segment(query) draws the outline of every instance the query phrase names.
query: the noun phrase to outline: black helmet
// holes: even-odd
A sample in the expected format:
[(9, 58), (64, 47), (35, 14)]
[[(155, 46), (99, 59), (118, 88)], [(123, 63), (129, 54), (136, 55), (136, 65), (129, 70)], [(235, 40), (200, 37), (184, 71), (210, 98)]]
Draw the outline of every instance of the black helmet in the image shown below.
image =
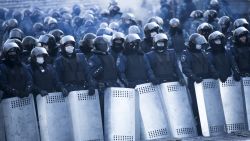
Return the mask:
[(3, 30), (7, 31), (11, 31), (10, 30), (18, 27), (18, 21), (15, 19), (10, 19), (6, 21), (3, 23)]
[(247, 30), (249, 25), (249, 24), (245, 18), (239, 18), (241, 19), (237, 19), (235, 20), (233, 26), (234, 24), (234, 29), (237, 29), (238, 27), (242, 27), (242, 26), (246, 28)]
[(242, 36), (246, 36), (247, 41), (248, 39), (247, 40), (249, 32), (245, 27), (238, 27), (238, 28), (234, 30), (233, 34), (233, 38), (235, 43), (240, 43), (240, 39)]
[(96, 37), (96, 35), (92, 33), (89, 33), (85, 34), (85, 35), (82, 40), (79, 41), (79, 47), (81, 51), (85, 53), (86, 52), (91, 52), (91, 51), (94, 47), (94, 40)]
[(48, 53), (45, 48), (41, 47), (36, 47), (32, 49), (31, 53), (31, 57), (36, 57), (41, 55), (48, 56)]
[(168, 39), (167, 35), (163, 33), (158, 33), (160, 34), (155, 35), (153, 39), (154, 49), (158, 50), (159, 51), (163, 51), (167, 48), (168, 44)]
[(197, 29), (197, 32), (202, 35), (205, 36), (206, 40), (207, 39), (209, 35), (213, 32), (213, 26), (211, 24), (207, 23), (203, 23), (199, 25)]
[[(149, 23), (147, 23), (144, 27), (144, 33), (147, 38), (151, 37), (152, 39), (153, 37), (153, 36), (159, 33), (159, 25), (157, 23), (153, 22)], [(154, 35), (151, 35), (152, 32)]]
[(149, 17), (148, 23), (154, 22), (158, 24), (159, 26), (163, 26), (164, 22), (162, 18), (158, 16), (154, 16), (150, 18)]
[(210, 44), (211, 49), (215, 51), (217, 50), (224, 49), (224, 47), (226, 44), (226, 38), (224, 34), (218, 31), (214, 31), (216, 32), (211, 33), (208, 38), (209, 46)]
[(3, 54), (6, 58), (6, 56), (11, 49), (13, 49), (20, 53), (20, 51), (21, 51), (19, 47), (16, 43), (12, 42), (5, 42), (3, 46)]
[(140, 42), (141, 40), (139, 36), (137, 35), (139, 34), (129, 34), (126, 36), (125, 43), (125, 51), (138, 50), (140, 46)]
[(188, 43), (188, 47), (190, 48), (187, 48), (191, 51), (198, 50), (202, 50), (200, 49), (204, 48), (204, 45), (207, 45), (207, 41), (203, 35), (196, 33), (192, 34), (189, 38)]
[(58, 29), (55, 29), (49, 32), (49, 34), (53, 35), (55, 38), (56, 42), (60, 42), (60, 41), (62, 37), (63, 35), (64, 37), (64, 32), (62, 30)]
[(169, 23), (170, 26), (173, 27), (179, 27), (180, 26), (180, 22), (179, 19), (175, 18), (172, 18)]
[(203, 15), (203, 16), (206, 20), (208, 22), (212, 21), (217, 18), (217, 11), (213, 10), (206, 10)]
[(7, 43), (16, 43), (18, 46), (21, 52), (23, 51), (22, 43), (23, 42), (18, 39), (8, 39), (4, 42)]
[(49, 34), (44, 34), (46, 35), (41, 35), (38, 40), (39, 44), (40, 42), (42, 46), (45, 46), (46, 50), (49, 52), (57, 47), (55, 37), (53, 35)]
[(36, 32), (40, 32), (44, 30), (44, 27), (42, 23), (35, 23), (33, 26), (33, 31)]
[(75, 46), (76, 41), (75, 41), (74, 37), (70, 35), (65, 35), (67, 36), (62, 37), (60, 41), (60, 44), (65, 47), (67, 44), (71, 44), (71, 45)]
[[(116, 42), (119, 44), (123, 44), (125, 40), (125, 35), (122, 32), (115, 32), (112, 37), (111, 41), (112, 41), (112, 44), (115, 44)], [(119, 41), (117, 42), (117, 41)], [(118, 42), (119, 42), (119, 43)]]
[(222, 29), (228, 29), (230, 27), (231, 23), (231, 19), (227, 16), (224, 16), (220, 18), (218, 22), (218, 23)]
[(37, 47), (37, 40), (33, 37), (31, 36), (27, 36), (23, 38), (22, 43), (23, 49), (29, 51), (30, 52), (36, 45)]
[(102, 36), (97, 36), (94, 41), (94, 47), (93, 52), (96, 53), (107, 54), (108, 50), (108, 43), (104, 37)]
[(191, 12), (190, 17), (194, 19), (199, 19), (203, 17), (203, 12), (200, 10), (195, 10)]
[(9, 39), (17, 39), (22, 40), (24, 35), (24, 34), (22, 30), (18, 28), (15, 28), (11, 30), (9, 35)]

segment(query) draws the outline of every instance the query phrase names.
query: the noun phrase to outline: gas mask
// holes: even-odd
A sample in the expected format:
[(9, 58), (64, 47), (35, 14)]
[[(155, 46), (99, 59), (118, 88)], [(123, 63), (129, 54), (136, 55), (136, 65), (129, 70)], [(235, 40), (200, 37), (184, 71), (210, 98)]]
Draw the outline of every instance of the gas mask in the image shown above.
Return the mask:
[(65, 50), (68, 54), (72, 54), (74, 51), (74, 47), (72, 46), (67, 46), (66, 45)]

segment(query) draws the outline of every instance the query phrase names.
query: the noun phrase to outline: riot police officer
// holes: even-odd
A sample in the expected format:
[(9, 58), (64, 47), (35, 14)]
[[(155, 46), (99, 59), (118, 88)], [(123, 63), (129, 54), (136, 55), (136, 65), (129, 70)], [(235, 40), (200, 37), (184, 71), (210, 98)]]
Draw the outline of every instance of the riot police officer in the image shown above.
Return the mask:
[(94, 47), (94, 40), (96, 37), (96, 35), (92, 33), (87, 33), (83, 38), (83, 39), (79, 41), (79, 47), (82, 53), (84, 53), (85, 56), (87, 60), (91, 57), (93, 53), (91, 51)]
[(185, 81), (179, 68), (177, 61), (177, 57), (175, 51), (172, 49), (167, 49), (168, 45), (168, 38), (166, 34), (162, 33), (161, 33), (154, 36), (154, 50), (153, 50), (145, 55), (145, 58), (148, 63), (147, 68), (148, 76), (151, 82), (156, 85), (161, 83), (179, 81), (181, 85), (185, 85)]
[(179, 19), (175, 18), (174, 18), (172, 19), (171, 19), (169, 23), (170, 27), (169, 32), (169, 39), (170, 37), (169, 42), (170, 42), (169, 44), (169, 48), (174, 49), (177, 54), (178, 57), (178, 59), (184, 49), (186, 49), (185, 42), (186, 38), (188, 38), (188, 34), (183, 30), (180, 24), (180, 23)]
[(22, 40), (24, 36), (24, 34), (22, 30), (18, 28), (15, 28), (11, 30), (9, 35), (9, 39), (17, 39), (21, 41), (22, 41)]
[(239, 27), (246, 27), (244, 28), (249, 29), (249, 25), (248, 21), (244, 18), (240, 18), (235, 20), (233, 25), (235, 30), (236, 29)]
[(228, 45), (227, 45), (228, 47), (231, 46), (232, 42), (231, 43), (232, 34), (231, 30), (232, 30), (231, 24), (231, 20), (228, 16), (224, 16), (220, 18), (218, 22), (218, 23), (220, 27), (220, 32), (221, 32), (225, 35)]
[(238, 68), (229, 50), (226, 50), (225, 46), (226, 44), (226, 40), (225, 35), (218, 31), (216, 31), (211, 34), (210, 35), (208, 39), (210, 47), (207, 54), (208, 54), (208, 58), (214, 66), (216, 70), (218, 73), (219, 77), (222, 82), (225, 82), (229, 76), (230, 78), (231, 74), (235, 80), (238, 81), (240, 80), (240, 73)]
[(108, 52), (108, 44), (104, 37), (101, 36), (97, 36), (94, 41), (94, 45), (93, 54), (89, 59), (90, 72), (97, 82), (98, 84), (98, 88), (100, 92), (104, 92), (104, 90), (108, 87), (112, 87), (119, 86), (117, 82), (118, 75), (117, 72), (116, 64), (115, 60), (112, 55)]
[(42, 35), (40, 36), (38, 42), (42, 45), (40, 46), (44, 47), (47, 51), (49, 55), (48, 60), (48, 62), (46, 63), (53, 64), (55, 60), (58, 56), (58, 47), (56, 43), (56, 41), (54, 36), (50, 34), (44, 34), (46, 35)]
[(105, 39), (105, 38), (101, 36), (97, 36), (94, 41), (94, 45), (93, 54), (89, 59), (89, 61), (90, 71), (93, 77), (94, 78), (95, 78), (97, 86), (99, 92), (101, 109), (102, 115), (103, 120), (104, 118), (104, 92), (106, 88), (111, 87), (119, 87), (119, 84), (117, 83), (118, 75), (118, 71), (117, 71), (115, 59), (113, 57), (108, 51), (108, 43)]
[(192, 11), (192, 14), (191, 12), (190, 16), (192, 20), (190, 24), (189, 34), (191, 34), (195, 33), (198, 27), (203, 21), (202, 17), (203, 19), (203, 12), (200, 10), (194, 10), (196, 11)]
[(212, 25), (208, 23), (203, 23), (199, 25), (197, 29), (197, 33), (198, 33), (204, 36), (207, 41), (208, 39), (208, 37), (214, 30)]
[(249, 36), (249, 31), (244, 27), (240, 27), (236, 29), (235, 30), (233, 34), (234, 42), (234, 44), (232, 50), (234, 58), (236, 62), (239, 69), (240, 73), (242, 77), (249, 77), (250, 75), (250, 53)]
[(187, 50), (183, 51), (183, 55), (181, 57), (181, 61), (183, 73), (185, 74), (188, 79), (188, 88), (190, 92), (192, 101), (192, 104), (194, 115), (198, 124), (197, 126), (198, 132), (198, 134), (201, 134), (201, 130), (200, 125), (197, 103), (196, 99), (194, 86), (194, 82), (199, 83), (200, 83), (205, 79), (211, 78), (218, 79), (218, 75), (214, 67), (211, 63), (207, 58), (206, 54), (202, 50), (202, 48), (207, 48), (207, 41), (204, 36), (201, 35), (197, 33), (195, 33), (190, 36), (188, 43), (188, 47)]
[(67, 92), (68, 91), (64, 88), (60, 86), (62, 85), (59, 83), (57, 75), (55, 69), (51, 66), (53, 65), (48, 64), (46, 59), (48, 56), (48, 54), (45, 48), (41, 47), (35, 47), (31, 52), (31, 62), (28, 68), (32, 76), (33, 80), (33, 90), (34, 94), (41, 94), (41, 96), (45, 96), (49, 93), (51, 92), (62, 91), (65, 95)]
[(31, 52), (31, 50), (37, 46), (37, 41), (34, 37), (30, 36), (27, 36), (23, 38), (22, 43), (23, 50), (22, 54), (21, 58), (22, 56), (22, 63), (23, 61), (26, 65), (27, 64), (29, 63), (29, 59)]
[[(58, 74), (59, 80), (62, 84), (64, 88), (66, 88), (68, 92), (72, 91), (88, 89), (89, 91), (89, 95), (93, 95), (95, 93), (93, 80), (90, 74), (89, 67), (85, 57), (82, 53), (76, 53), (75, 48), (75, 40), (73, 36), (69, 35), (65, 36), (61, 39), (61, 50), (62, 55), (57, 58), (55, 62), (55, 67)], [(63, 96), (67, 96), (66, 94)]]
[(63, 31), (59, 29), (56, 29), (51, 31), (50, 30), (49, 34), (53, 35), (55, 38), (57, 45), (57, 47), (60, 43), (61, 38), (64, 36), (64, 32)]
[(144, 57), (144, 53), (141, 51), (140, 46), (140, 37), (136, 34), (130, 34), (126, 36), (125, 43), (125, 47), (123, 53), (120, 54), (117, 60), (117, 66), (119, 74), (119, 78), (125, 87), (131, 88), (135, 88), (136, 85), (146, 83), (148, 80), (146, 68), (146, 63)]
[(203, 15), (203, 17), (204, 17), (206, 22), (212, 25), (214, 30), (219, 30), (218, 20), (217, 15), (218, 15), (217, 11), (213, 10), (206, 10)]
[(145, 37), (142, 42), (141, 44), (142, 50), (146, 53), (151, 51), (153, 46), (153, 37), (157, 34), (159, 33), (159, 25), (157, 23), (153, 22), (149, 23), (147, 23), (144, 27), (144, 33)]
[(27, 68), (24, 64), (22, 64), (20, 57), (21, 52), (20, 49), (16, 43), (11, 42), (9, 43), (5, 43), (3, 46), (3, 62), (0, 66), (0, 73), (1, 71), (0, 78), (0, 87), (2, 91), (3, 89), (4, 94), (4, 98), (17, 97), (25, 97), (29, 95), (32, 91), (32, 78)]
[(112, 37), (111, 40), (111, 45), (112, 43), (110, 50), (111, 55), (112, 55), (115, 60), (115, 63), (120, 53), (122, 53), (122, 52), (124, 48), (125, 35), (121, 32), (115, 32)]

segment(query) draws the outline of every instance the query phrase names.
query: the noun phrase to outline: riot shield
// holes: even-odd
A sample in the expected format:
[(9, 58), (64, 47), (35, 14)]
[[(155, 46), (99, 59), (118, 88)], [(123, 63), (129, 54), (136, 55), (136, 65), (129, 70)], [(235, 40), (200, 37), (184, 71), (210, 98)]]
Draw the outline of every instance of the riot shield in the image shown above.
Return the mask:
[(4, 124), (4, 120), (2, 108), (1, 101), (0, 102), (0, 139), (1, 141), (5, 141), (5, 133)]
[(40, 141), (37, 119), (36, 114), (34, 100), (32, 95), (31, 94), (27, 97), (23, 98), (13, 97), (15, 98), (3, 99), (2, 104), (4, 119), (6, 136), (6, 140), (11, 141)]
[(237, 82), (231, 77), (229, 77), (226, 82), (222, 83), (221, 81), (220, 84), (220, 90), (221, 96), (224, 112), (226, 123), (226, 128), (228, 133), (234, 132), (237, 131), (243, 131), (247, 129), (246, 122), (246, 116), (244, 104), (242, 87), (241, 82)]
[(244, 97), (246, 109), (247, 119), (248, 129), (250, 132), (250, 77), (244, 77), (246, 78), (242, 78), (243, 83), (243, 87)]
[(210, 79), (206, 79), (199, 83), (200, 84), (195, 83), (195, 88), (196, 96), (198, 107), (201, 125), (202, 131), (203, 136), (216, 136), (225, 134), (225, 118), (223, 110), (222, 101), (220, 95), (218, 80)]
[(110, 141), (110, 140), (129, 141), (135, 141), (136, 139), (136, 106), (136, 98), (134, 89), (122, 88), (111, 87), (106, 90), (104, 94), (104, 118), (105, 140)]
[(185, 86), (181, 86), (178, 82), (171, 82), (169, 83), (164, 83), (160, 85), (161, 94), (162, 100), (162, 102), (165, 108), (165, 112), (168, 117), (169, 121), (169, 124), (173, 137), (178, 138), (184, 138), (197, 136), (197, 132), (193, 113), (186, 87)]
[(166, 138), (171, 138), (171, 136), (167, 120), (167, 117), (164, 112), (164, 109), (161, 102), (160, 93), (157, 87), (158, 86), (154, 86), (150, 83), (146, 83), (146, 84), (137, 85), (135, 89), (136, 89), (136, 92), (139, 96), (140, 113), (141, 123), (141, 139), (144, 140), (150, 140)]
[(54, 92), (56, 93), (50, 93), (46, 96), (43, 97), (40, 95), (37, 96), (37, 105), (39, 121), (40, 128), (41, 138), (42, 141), (71, 141), (73, 140), (73, 136), (71, 120), (70, 115), (66, 101), (63, 95), (59, 92)]
[(88, 90), (83, 90), (79, 91), (74, 91), (70, 92), (68, 97), (67, 98), (68, 103), (70, 110), (73, 127), (74, 135), (74, 141), (83, 141), (96, 140), (100, 141), (104, 140), (103, 137), (103, 131), (101, 114), (99, 96), (97, 90), (95, 94), (96, 95), (90, 96), (88, 94)]

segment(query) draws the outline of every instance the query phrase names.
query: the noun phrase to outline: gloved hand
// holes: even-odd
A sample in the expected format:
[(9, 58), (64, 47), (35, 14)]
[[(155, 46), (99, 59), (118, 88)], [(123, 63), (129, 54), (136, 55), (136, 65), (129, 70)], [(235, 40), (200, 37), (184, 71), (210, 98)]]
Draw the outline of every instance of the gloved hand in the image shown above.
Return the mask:
[(179, 79), (179, 82), (181, 86), (185, 86), (186, 84), (185, 80), (186, 79), (183, 78)]
[(201, 83), (203, 81), (202, 77), (198, 77), (194, 75), (193, 74), (190, 78), (197, 83)]
[(63, 88), (61, 88), (61, 91), (64, 97), (67, 97), (69, 93), (67, 89)]
[(233, 73), (233, 79), (236, 81), (240, 81), (241, 79), (241, 77), (239, 73)]
[(48, 93), (46, 90), (41, 90), (40, 93), (41, 96), (43, 97), (49, 94)]
[(7, 88), (5, 91), (8, 95), (17, 96), (19, 95), (19, 93), (16, 89), (12, 88)]
[(226, 81), (228, 77), (224, 75), (220, 76), (221, 83), (222, 81), (223, 83), (226, 82)]
[(91, 86), (88, 90), (88, 94), (89, 96), (93, 96), (95, 93), (95, 89), (92, 87)]
[(161, 82), (157, 79), (155, 78), (151, 80), (152, 84), (155, 85), (159, 85), (160, 83)]

